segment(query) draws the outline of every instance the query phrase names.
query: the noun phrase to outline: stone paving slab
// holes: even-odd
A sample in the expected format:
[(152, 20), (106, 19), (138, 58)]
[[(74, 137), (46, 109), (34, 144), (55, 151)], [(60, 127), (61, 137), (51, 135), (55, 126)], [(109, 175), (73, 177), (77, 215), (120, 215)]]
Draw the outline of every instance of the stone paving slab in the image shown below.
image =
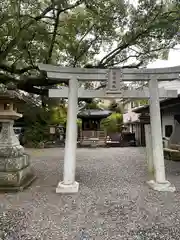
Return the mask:
[(148, 178), (145, 157), (145, 150), (142, 148), (133, 148), (83, 149), (77, 149), (77, 164), (76, 179), (80, 184), (80, 190), (78, 194), (68, 195), (55, 194), (55, 189), (59, 180), (62, 180), (64, 149), (46, 149), (38, 150), (28, 149), (32, 162), (38, 178), (29, 188), (22, 192), (5, 194), (0, 194), (0, 240), (62, 240), (109, 240), (113, 239), (124, 240), (158, 240), (162, 239), (167, 240), (171, 240), (180, 239), (180, 163), (168, 161), (166, 164), (168, 179), (176, 186), (177, 190), (175, 193), (161, 193), (151, 190), (145, 183)]

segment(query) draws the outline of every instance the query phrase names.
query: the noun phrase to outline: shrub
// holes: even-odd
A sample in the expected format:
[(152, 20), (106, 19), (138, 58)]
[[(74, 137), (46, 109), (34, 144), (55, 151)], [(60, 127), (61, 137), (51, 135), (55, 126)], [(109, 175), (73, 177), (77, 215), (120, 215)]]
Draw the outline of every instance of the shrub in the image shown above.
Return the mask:
[(32, 125), (27, 127), (25, 131), (25, 141), (27, 145), (29, 143), (34, 146), (31, 147), (37, 147), (39, 144), (40, 143), (45, 141), (48, 140), (48, 129), (46, 125), (42, 125), (38, 122), (37, 122), (33, 124)]
[(122, 120), (122, 115), (119, 113), (112, 113), (110, 116), (105, 119), (104, 118), (101, 122), (101, 128), (107, 131), (108, 132), (117, 132), (121, 131), (121, 127), (120, 127), (122, 123), (123, 119)]

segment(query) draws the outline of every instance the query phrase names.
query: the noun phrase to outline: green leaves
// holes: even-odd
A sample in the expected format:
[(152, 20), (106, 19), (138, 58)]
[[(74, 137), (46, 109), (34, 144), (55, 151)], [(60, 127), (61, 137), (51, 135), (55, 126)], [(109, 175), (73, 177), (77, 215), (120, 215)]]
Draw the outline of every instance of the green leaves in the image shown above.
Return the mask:
[(104, 118), (101, 122), (101, 127), (107, 131), (107, 132), (111, 133), (116, 132), (120, 132), (121, 128), (121, 125), (123, 121), (123, 117), (122, 114), (118, 113), (112, 113), (110, 116), (105, 119)]
[[(40, 77), (36, 69), (38, 62), (65, 65), (63, 66), (83, 67), (88, 64), (99, 67), (124, 66), (126, 67), (130, 65), (137, 66), (145, 65), (150, 61), (162, 55), (179, 42), (178, 31), (179, 33), (179, 21), (180, 3), (154, 0), (140, 0), (134, 5), (122, 0), (77, 0), (73, 1), (67, 0), (62, 1), (42, 0), (1, 0), (0, 3), (1, 12), (0, 17), (0, 68), (1, 72), (0, 81), (7, 83), (14, 78), (16, 83), (19, 82), (18, 87), (22, 90), (33, 93), (42, 93), (41, 88), (36, 88), (36, 84), (28, 76), (33, 75)], [(37, 77), (37, 86), (40, 87), (47, 85), (47, 80), (43, 75), (41, 80)], [(27, 71), (19, 71), (19, 69), (24, 69)], [(25, 81), (23, 75), (27, 76)]]

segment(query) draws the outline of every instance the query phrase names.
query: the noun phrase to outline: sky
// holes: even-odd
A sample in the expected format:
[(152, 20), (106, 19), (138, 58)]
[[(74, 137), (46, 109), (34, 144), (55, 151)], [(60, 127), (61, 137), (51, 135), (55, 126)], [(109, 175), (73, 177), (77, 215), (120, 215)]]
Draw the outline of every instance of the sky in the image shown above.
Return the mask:
[(162, 60), (158, 59), (153, 62), (149, 64), (148, 64), (147, 68), (160, 68), (167, 67), (180, 66), (180, 44), (176, 46), (176, 50), (170, 50), (168, 58), (168, 60)]
[[(163, 60), (159, 59), (155, 60), (147, 65), (147, 68), (163, 68), (167, 67), (180, 66), (180, 44), (176, 46), (175, 49), (171, 49), (169, 52), (169, 55), (167, 60)], [(98, 60), (102, 59), (105, 55), (106, 57), (107, 52), (105, 52), (102, 50), (98, 56), (95, 58)], [(128, 64), (130, 65), (130, 64), (134, 63), (134, 59), (130, 59), (132, 60), (129, 60)]]

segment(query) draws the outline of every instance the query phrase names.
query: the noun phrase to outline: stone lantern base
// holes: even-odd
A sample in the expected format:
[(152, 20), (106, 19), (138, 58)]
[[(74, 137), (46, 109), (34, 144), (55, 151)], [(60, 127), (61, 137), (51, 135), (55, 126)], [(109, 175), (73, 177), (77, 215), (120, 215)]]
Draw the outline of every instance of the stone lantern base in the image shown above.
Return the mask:
[(2, 129), (0, 135), (0, 190), (3, 191), (10, 191), (14, 190), (16, 191), (20, 190), (21, 191), (26, 187), (31, 184), (32, 181), (36, 178), (30, 165), (30, 159), (28, 155), (24, 153), (24, 148), (20, 145), (19, 141), (14, 133), (13, 126), (13, 121), (11, 120), (7, 121), (7, 120), (3, 122), (2, 123)]

